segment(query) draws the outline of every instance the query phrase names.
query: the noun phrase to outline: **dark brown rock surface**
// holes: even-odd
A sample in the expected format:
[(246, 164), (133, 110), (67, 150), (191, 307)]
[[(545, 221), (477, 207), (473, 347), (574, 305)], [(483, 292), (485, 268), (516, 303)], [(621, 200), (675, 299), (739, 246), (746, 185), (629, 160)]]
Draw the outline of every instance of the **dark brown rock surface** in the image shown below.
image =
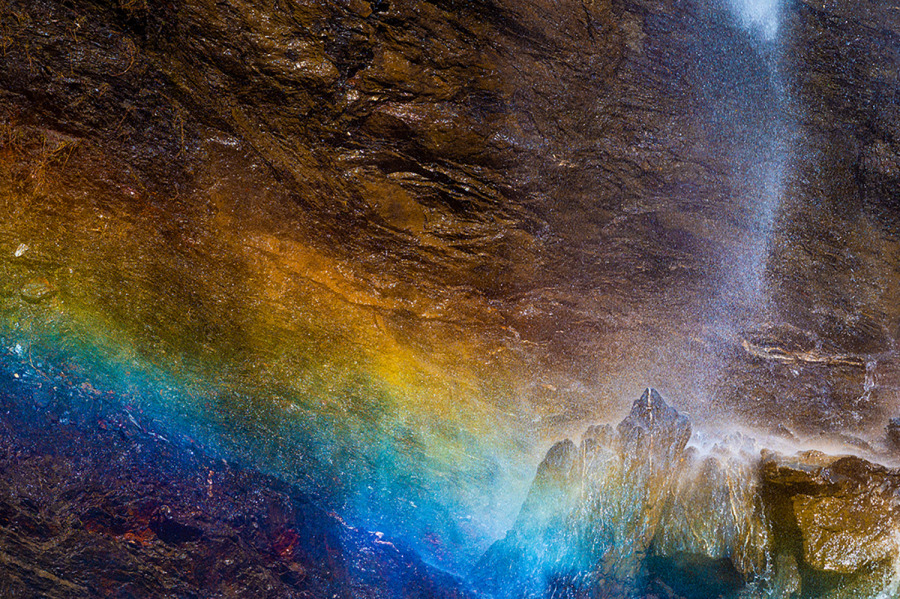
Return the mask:
[[(194, 206), (220, 169), (261, 171), (266, 193), (235, 198), (238, 222), (309, 246), (343, 264), (338, 293), (382, 311), (387, 328), (426, 345), (448, 327), (510, 357), (512, 369), (535, 368), (554, 390), (549, 398), (541, 386), (523, 388), (547, 428), (591, 417), (597, 389), (608, 404), (646, 379), (665, 378), (670, 386), (718, 394), (719, 404), (757, 423), (787, 419), (812, 430), (879, 427), (887, 420), (880, 406), (895, 386), (894, 349), (898, 325), (896, 205), (898, 149), (897, 15), (875, 3), (839, 7), (817, 2), (786, 2), (779, 66), (791, 99), (785, 109), (796, 138), (768, 262), (769, 307), (726, 289), (754, 234), (752, 161), (746, 150), (764, 143), (774, 108), (761, 57), (726, 10), (711, 3), (617, 1), (587, 2), (233, 2), (41, 2), (4, 2), (3, 104), (8, 151), (18, 160), (25, 193), (34, 193), (51, 172), (119, 212), (137, 200), (202, 232), (207, 206)], [(741, 351), (742, 331), (768, 322), (796, 327), (812, 337), (822, 355), (852, 356), (853, 361), (779, 363)], [(10, 142), (24, 138), (36, 126), (45, 140), (33, 151)], [(197, 311), (198, 327), (219, 320), (214, 301)], [(228, 163), (217, 138), (239, 148)], [(724, 368), (722, 385), (697, 380), (698, 371), (715, 380)], [(869, 362), (876, 389), (863, 391)], [(80, 169), (95, 177), (66, 177)], [(733, 64), (722, 56), (745, 56)]]
[[(787, 436), (873, 449), (898, 406), (900, 301), (900, 13), (890, 2), (785, 0), (777, 45), (765, 45), (718, 0), (11, 0), (0, 0), (0, 330), (22, 364), (48, 345), (86, 354), (133, 396), (147, 371), (178, 391), (165, 407), (250, 463), (315, 489), (327, 488), (361, 513), (400, 513), (411, 536), (456, 567), (467, 562), (488, 534), (464, 517), (507, 515), (535, 447), (574, 428), (627, 413), (629, 399), (650, 383), (681, 398), (698, 423), (751, 425)], [(773, 549), (783, 589), (812, 580), (806, 567), (845, 573), (886, 554), (886, 519), (852, 520), (855, 507), (881, 505), (889, 491), (859, 490), (802, 469), (771, 480), (778, 520), (805, 533)], [(661, 504), (645, 520), (621, 522), (652, 530), (665, 517), (680, 523), (666, 547), (699, 551), (725, 579), (759, 571), (760, 552), (736, 551), (745, 535), (764, 547), (756, 513), (691, 529), (691, 513)], [(699, 513), (710, 514), (719, 498), (756, 502), (742, 461), (693, 454), (677, 438), (663, 460), (678, 458), (709, 481), (670, 487), (647, 463), (632, 464), (651, 492), (686, 501), (703, 496)], [(96, 530), (114, 530), (107, 551), (128, 568), (123, 534), (152, 540), (156, 548), (208, 529), (192, 519), (166, 520), (156, 503), (134, 517), (148, 526), (126, 529), (97, 497)], [(8, 562), (21, 582), (64, 581), (83, 564), (29, 571), (33, 546), (22, 542)], [(565, 444), (541, 494), (568, 506), (568, 462), (574, 447)], [(89, 546), (96, 537), (49, 518), (50, 536)], [(71, 472), (76, 495), (46, 498), (71, 515), (79, 493), (97, 491)], [(10, 518), (46, 534), (19, 499), (7, 501)], [(107, 471), (122, 511), (152, 491), (119, 487)], [(9, 457), (65, 487), (69, 470), (38, 472), (39, 457)], [(600, 448), (621, 431), (597, 428), (582, 443)], [(854, 523), (835, 541), (831, 509)], [(858, 484), (892, 479), (893, 473), (867, 469)], [(181, 582), (185, 588), (214, 584), (194, 572)], [(49, 406), (47, 387), (38, 386), (31, 403)], [(272, 575), (270, 566), (247, 586), (258, 590)], [(856, 548), (849, 562), (834, 549), (847, 543)], [(64, 434), (34, 455), (53, 455)], [(149, 574), (138, 594), (158, 591)], [(616, 565), (591, 576), (615, 578)], [(723, 539), (705, 544), (687, 532)], [(622, 572), (641, 560), (624, 555)], [(614, 454), (597, 448), (598, 465)]]
[(147, 597), (162, 598), (251, 597), (268, 598), (371, 597), (461, 598), (470, 596), (460, 581), (423, 563), (414, 551), (378, 532), (356, 529), (324, 506), (323, 498), (310, 496), (279, 480), (213, 458), (184, 439), (166, 439), (149, 419), (98, 399), (83, 402), (71, 398), (66, 406), (57, 395), (52, 403), (32, 405), (20, 391), (25, 388), (5, 380), (0, 402), (4, 414), (0, 430), (0, 596), (22, 598)]

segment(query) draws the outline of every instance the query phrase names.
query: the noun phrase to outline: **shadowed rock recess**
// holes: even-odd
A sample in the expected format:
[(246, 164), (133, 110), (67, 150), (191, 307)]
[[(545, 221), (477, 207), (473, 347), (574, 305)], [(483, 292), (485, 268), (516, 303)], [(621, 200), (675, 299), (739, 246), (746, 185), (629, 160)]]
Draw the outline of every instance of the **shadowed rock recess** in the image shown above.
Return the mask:
[(752, 439), (735, 435), (707, 448), (688, 445), (692, 426), (654, 390), (648, 389), (614, 431), (609, 425), (589, 427), (578, 446), (568, 440), (553, 445), (542, 462), (514, 527), (483, 556), (474, 571), (474, 583), (496, 597), (685, 597), (689, 598), (894, 597), (900, 588), (900, 473), (854, 457), (835, 458), (814, 451), (788, 456), (760, 449)]
[[(893, 0), (0, 0), (0, 597), (896, 597), (898, 491), (893, 470), (900, 454), (900, 10)], [(554, 441), (597, 423), (627, 418), (616, 428), (591, 426), (579, 445), (564, 441), (549, 452), (532, 483), (535, 465)], [(652, 392), (629, 405), (648, 384), (677, 400), (683, 417)]]

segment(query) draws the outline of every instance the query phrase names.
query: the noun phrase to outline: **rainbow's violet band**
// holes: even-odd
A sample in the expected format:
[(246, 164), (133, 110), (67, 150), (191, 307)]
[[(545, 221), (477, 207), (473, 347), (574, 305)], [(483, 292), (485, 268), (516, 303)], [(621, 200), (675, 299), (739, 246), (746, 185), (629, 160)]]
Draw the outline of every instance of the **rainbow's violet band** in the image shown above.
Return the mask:
[[(188, 198), (131, 197), (144, 192), (108, 183), (103, 160), (87, 152), (57, 165), (39, 162), (42, 149), (71, 143), (55, 132), (17, 128), (18, 143), (0, 152), (0, 191), (6, 213), (0, 223), (0, 337), (13, 373), (55, 393), (74, 391), (86, 398), (103, 396), (153, 418), (160, 433), (194, 440), (207, 449), (303, 486), (362, 527), (402, 537), (451, 569), (465, 566), (510, 525), (533, 472), (535, 441), (511, 404), (518, 378), (506, 348), (430, 306), (434, 298), (389, 293), (308, 237), (289, 227), (304, 218), (285, 218), (283, 197), (268, 197), (267, 181), (248, 180), (248, 169), (229, 168), (227, 152), (213, 142), (210, 147), (209, 182)], [(458, 302), (451, 314), (465, 315), (466, 302)]]
[[(367, 308), (359, 308), (314, 289), (292, 300), (291, 311), (306, 303), (309, 312), (283, 327), (266, 322), (266, 314), (256, 314), (256, 331), (227, 322), (216, 323), (217, 331), (201, 341), (196, 338), (198, 315), (178, 297), (157, 296), (141, 313), (130, 297), (149, 294), (138, 271), (117, 270), (117, 280), (103, 280), (102, 266), (88, 259), (66, 261), (30, 238), (27, 249), (15, 255), (22, 242), (7, 250), (2, 264), (9, 276), (3, 300), (2, 345), (10, 378), (35, 389), (37, 409), (47, 395), (57, 401), (105, 401), (126, 406), (153, 420), (160, 435), (193, 442), (230, 460), (237, 460), (304, 486), (359, 525), (400, 537), (449, 569), (463, 568), (511, 521), (519, 504), (513, 496), (530, 475), (527, 467), (510, 465), (510, 458), (520, 451), (514, 430), (478, 395), (509, 393), (508, 385), (499, 377), (491, 388), (458, 370), (453, 377), (417, 360), (415, 352), (390, 338)], [(107, 298), (90, 297), (96, 284), (117, 286), (126, 303), (118, 314)], [(139, 331), (154, 326), (152, 311), (167, 313), (164, 335)], [(262, 311), (268, 304), (262, 301), (253, 307)], [(225, 342), (215, 335), (227, 329)]]
[[(39, 413), (53, 402), (73, 410), (106, 409), (139, 415), (137, 427), (150, 421), (154, 433), (184, 447), (194, 446), (296, 483), (355, 526), (404, 540), (428, 560), (449, 570), (465, 574), (490, 543), (512, 529), (507, 545), (523, 539), (527, 549), (554, 550), (539, 534), (526, 539), (515, 521), (538, 461), (531, 450), (541, 444), (523, 420), (530, 410), (515, 403), (517, 380), (529, 378), (487, 343), (457, 325), (408, 330), (425, 320), (416, 315), (404, 322), (402, 309), (357, 279), (341, 263), (321, 251), (285, 237), (267, 236), (224, 217), (196, 218), (168, 235), (165, 214), (134, 213), (127, 205), (110, 211), (88, 203), (69, 206), (51, 194), (10, 194), (17, 211), (0, 224), (0, 361), (6, 382)], [(652, 488), (628, 473), (611, 483), (618, 510)], [(591, 542), (575, 562), (589, 573), (597, 546)], [(714, 592), (740, 585), (713, 580), (723, 572), (708, 570)], [(612, 545), (628, 548), (634, 539), (616, 534)], [(501, 555), (492, 571), (500, 573), (511, 561)], [(655, 565), (669, 579), (673, 563)]]

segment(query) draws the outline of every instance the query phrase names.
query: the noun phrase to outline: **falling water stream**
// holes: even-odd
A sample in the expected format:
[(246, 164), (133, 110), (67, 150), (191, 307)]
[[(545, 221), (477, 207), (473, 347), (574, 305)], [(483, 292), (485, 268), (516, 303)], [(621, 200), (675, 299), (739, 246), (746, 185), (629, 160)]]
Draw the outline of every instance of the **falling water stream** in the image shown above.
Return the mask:
[[(755, 327), (786, 326), (814, 338), (813, 325), (784, 322), (804, 299), (784, 301), (782, 256), (791, 212), (814, 193), (792, 195), (810, 158), (799, 149), (810, 101), (799, 81), (817, 68), (789, 54), (816, 29), (808, 0), (694, 0), (667, 2), (515, 2), (248, 2), (84, 2), (12, 0), (12, 42), (4, 42), (0, 105), (37, 104), (34, 116), (0, 120), (4, 220), (0, 225), (0, 392), (33, 434), (71, 447), (84, 439), (138, 455), (147, 447), (166, 455), (208, 454), (211, 467), (173, 467), (175, 485), (199, 494), (141, 517), (123, 486), (109, 511), (102, 488), (94, 511), (60, 511), (60, 528), (31, 526), (41, 551), (74, 534), (84, 548), (102, 539), (110, 554), (144, 556), (168, 576), (175, 559), (250, 530), (240, 552), (258, 555), (285, 596), (439, 596), (405, 587), (370, 595), (356, 589), (317, 594), (303, 586), (318, 574), (335, 586), (354, 568), (377, 585), (389, 560), (421, 574), (444, 569), (497, 599), (606, 597), (625, 599), (889, 599), (900, 582), (900, 478), (865, 453), (794, 431), (771, 415), (797, 412), (789, 424), (826, 412), (766, 385), (779, 376), (798, 396), (835, 371), (847, 388), (864, 385), (866, 403), (881, 384), (872, 349), (821, 351), (823, 334), (789, 356), (776, 336), (769, 346), (746, 342)], [(284, 482), (318, 510), (336, 538), (367, 539), (359, 555), (324, 538), (322, 556), (299, 563), (317, 530), (264, 500), (218, 527), (218, 505), (242, 497), (224, 482), (236, 463), (261, 486)], [(32, 523), (33, 505), (0, 496), (0, 534), (20, 535), (14, 509)], [(52, 551), (25, 574), (77, 579), (91, 567), (54, 564)], [(895, 326), (897, 293), (872, 298), (872, 328)], [(203, 564), (226, 584), (247, 574), (214, 550)], [(836, 241), (796, 268), (815, 272), (818, 254), (846, 249)], [(8, 440), (0, 449), (13, 467), (26, 466)], [(183, 180), (151, 183), (184, 162)], [(70, 479), (76, 498), (86, 470), (76, 464)], [(623, 387), (651, 385), (619, 420), (633, 398)], [(211, 517), (193, 517), (190, 502), (207, 504)], [(867, 149), (889, 167), (889, 149)], [(7, 550), (0, 542), (0, 596)], [(87, 17), (66, 12), (81, 5), (93, 7)], [(86, 460), (107, 454), (85, 445)]]
[(725, 296), (735, 295), (757, 315), (764, 314), (769, 302), (766, 273), (789, 175), (794, 134), (787, 80), (789, 76), (782, 65), (782, 58), (787, 44), (785, 28), (781, 22), (782, 0), (728, 0), (728, 6), (746, 38), (745, 43), (729, 47), (736, 56), (722, 56), (721, 61), (731, 63), (726, 80), (713, 83), (732, 87), (735, 98), (715, 108), (725, 113), (717, 118), (743, 120), (733, 142), (735, 146), (735, 172), (733, 184), (737, 203), (743, 205), (748, 235), (741, 255), (735, 257), (733, 272), (726, 276)]
[[(591, 426), (579, 443), (560, 442), (548, 452), (512, 532), (488, 551), (476, 570), (476, 580), (499, 596), (581, 597), (591, 589), (600, 596), (717, 598), (766, 599), (801, 597), (890, 597), (897, 592), (897, 523), (885, 516), (881, 569), (868, 581), (817, 578), (802, 561), (816, 561), (817, 543), (843, 542), (837, 559), (855, 560), (864, 550), (851, 539), (807, 542), (801, 551), (790, 538), (798, 521), (804, 535), (814, 535), (802, 507), (809, 498), (790, 486), (801, 485), (802, 473), (787, 483), (771, 472), (796, 467), (786, 458), (760, 458), (762, 445), (742, 432), (692, 430), (690, 421), (667, 406), (656, 392), (648, 389), (617, 428)], [(761, 325), (770, 315), (769, 264), (790, 179), (796, 134), (795, 110), (783, 59), (787, 44), (781, 0), (727, 0), (734, 27), (705, 45), (707, 72), (715, 76), (703, 87), (711, 120), (729, 131), (725, 138), (733, 158), (732, 197), (746, 234), (740, 249), (730, 258), (719, 298), (710, 317), (718, 328), (740, 336), (742, 328)], [(819, 505), (827, 512), (854, 513), (871, 498), (878, 504), (886, 499), (875, 490), (849, 509), (827, 501)], [(774, 446), (792, 456), (802, 447), (782, 440), (761, 453), (773, 455)], [(814, 471), (815, 465), (809, 457), (798, 458), (798, 471)], [(845, 513), (816, 515), (823, 522), (831, 518), (846, 526)], [(514, 572), (506, 579), (497, 572)], [(511, 578), (520, 585), (505, 586)]]
[(728, 0), (732, 9), (741, 21), (742, 25), (753, 34), (760, 36), (769, 42), (775, 41), (781, 30), (781, 0)]

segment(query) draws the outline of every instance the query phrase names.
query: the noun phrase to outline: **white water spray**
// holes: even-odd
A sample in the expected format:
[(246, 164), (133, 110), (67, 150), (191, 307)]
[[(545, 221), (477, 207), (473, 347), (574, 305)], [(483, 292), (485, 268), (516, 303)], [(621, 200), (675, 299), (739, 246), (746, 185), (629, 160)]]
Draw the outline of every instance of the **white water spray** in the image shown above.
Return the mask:
[[(748, 234), (742, 251), (733, 257), (734, 267), (723, 291), (726, 305), (736, 300), (754, 308), (758, 313), (766, 311), (769, 298), (766, 283), (766, 275), (789, 178), (795, 138), (790, 96), (781, 63), (785, 48), (785, 35), (782, 24), (783, 0), (725, 0), (725, 5), (737, 24), (745, 33), (752, 49), (745, 54), (745, 49), (729, 58), (744, 71), (732, 71), (730, 75), (735, 89), (734, 104), (721, 106), (723, 111), (738, 109), (732, 118), (744, 119), (743, 127), (735, 140), (738, 149), (735, 156), (735, 185), (743, 188), (743, 203)], [(753, 85), (746, 85), (753, 72), (764, 75)]]
[(775, 39), (780, 28), (781, 10), (781, 0), (729, 0), (730, 7), (740, 20), (743, 26), (747, 29), (759, 31), (765, 39), (770, 41)]

